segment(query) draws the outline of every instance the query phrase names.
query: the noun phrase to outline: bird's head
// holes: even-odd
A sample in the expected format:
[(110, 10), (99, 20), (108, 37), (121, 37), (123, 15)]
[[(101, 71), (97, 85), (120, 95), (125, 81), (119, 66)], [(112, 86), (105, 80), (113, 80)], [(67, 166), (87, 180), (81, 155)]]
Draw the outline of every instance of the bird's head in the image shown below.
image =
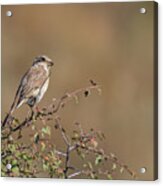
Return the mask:
[(33, 65), (41, 63), (45, 63), (48, 67), (50, 67), (54, 65), (54, 63), (50, 58), (45, 55), (41, 55), (36, 57), (35, 58), (33, 62)]

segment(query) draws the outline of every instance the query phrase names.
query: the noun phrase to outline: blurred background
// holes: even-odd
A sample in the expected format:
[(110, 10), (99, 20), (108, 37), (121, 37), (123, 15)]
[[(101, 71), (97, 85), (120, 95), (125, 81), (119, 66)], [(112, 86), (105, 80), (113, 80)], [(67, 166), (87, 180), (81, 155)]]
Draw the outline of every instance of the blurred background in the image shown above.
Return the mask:
[[(119, 158), (123, 162), (137, 172), (139, 179), (145, 180), (149, 180), (153, 179), (154, 168), (153, 153), (154, 148), (153, 141), (153, 65), (154, 61), (153, 48), (153, 28), (154, 24), (153, 19), (153, 2), (137, 3), (102, 3), (90, 4), (22, 5), (15, 5), (2, 6), (2, 114), (2, 120), (9, 109), (12, 103), (21, 78), (32, 63), (33, 58), (38, 55), (44, 54), (50, 57), (55, 63), (52, 72), (50, 84), (48, 91), (39, 105), (40, 108), (51, 103), (52, 98), (56, 98), (62, 96), (65, 92), (74, 90), (88, 85), (90, 79), (92, 79), (102, 86), (102, 95), (100, 96), (95, 92), (87, 99), (81, 99), (78, 105), (74, 101), (70, 102), (60, 114), (62, 118), (62, 124), (70, 133), (76, 121), (80, 122), (85, 129), (93, 128), (104, 132), (106, 137), (103, 146), (106, 152), (114, 152)], [(24, 118), (29, 110), (28, 106), (24, 105), (14, 113), (17, 117)], [(144, 7), (148, 10), (146, 14), (139, 14), (139, 8)], [(52, 140), (60, 145), (60, 141), (54, 132)], [(146, 166), (147, 170), (146, 174), (140, 174), (139, 169)], [(125, 175), (117, 175), (117, 179), (132, 178)], [(6, 13), (10, 9), (13, 13), (13, 17), (7, 17)], [(28, 142), (28, 133), (26, 139)]]

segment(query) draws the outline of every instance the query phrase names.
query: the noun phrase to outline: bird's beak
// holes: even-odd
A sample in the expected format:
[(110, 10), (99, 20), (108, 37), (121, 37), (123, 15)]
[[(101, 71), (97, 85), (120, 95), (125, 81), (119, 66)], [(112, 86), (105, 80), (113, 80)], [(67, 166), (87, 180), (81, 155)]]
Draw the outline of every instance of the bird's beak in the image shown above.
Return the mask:
[(53, 61), (49, 61), (49, 65), (52, 66), (54, 65)]

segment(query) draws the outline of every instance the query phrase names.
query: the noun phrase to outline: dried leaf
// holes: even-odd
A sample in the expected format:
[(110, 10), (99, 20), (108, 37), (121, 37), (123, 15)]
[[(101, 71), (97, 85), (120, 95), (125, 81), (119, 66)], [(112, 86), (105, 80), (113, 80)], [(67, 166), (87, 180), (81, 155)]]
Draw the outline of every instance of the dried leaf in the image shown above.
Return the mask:
[(94, 139), (96, 138), (92, 138), (90, 142), (91, 142), (92, 145), (96, 148), (98, 146), (98, 142)]
[(44, 142), (41, 142), (41, 151), (44, 151), (46, 146)]
[(94, 86), (98, 85), (97, 84), (94, 80), (90, 79), (90, 83)]
[(89, 97), (87, 96), (91, 93), (87, 90), (85, 90), (84, 95), (85, 97)]
[(91, 162), (90, 161), (87, 163), (89, 168), (92, 170), (93, 170), (93, 167)]
[(78, 96), (74, 95), (74, 98), (77, 105), (79, 103), (79, 99)]
[(124, 171), (124, 167), (121, 167), (120, 170), (121, 175)]
[(114, 163), (113, 162), (112, 169), (113, 170), (115, 170), (117, 167), (118, 166)]
[(102, 94), (102, 90), (99, 88), (97, 88), (98, 94), (101, 95)]

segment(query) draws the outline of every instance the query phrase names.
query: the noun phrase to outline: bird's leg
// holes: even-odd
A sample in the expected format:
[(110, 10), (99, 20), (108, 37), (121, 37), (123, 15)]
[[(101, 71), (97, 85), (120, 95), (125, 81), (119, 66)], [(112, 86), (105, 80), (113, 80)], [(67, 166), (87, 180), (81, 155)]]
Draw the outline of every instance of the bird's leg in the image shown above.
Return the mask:
[(41, 116), (40, 113), (41, 115), (41, 110), (39, 110), (38, 106), (34, 105), (35, 106), (31, 107), (31, 113), (32, 111), (31, 115), (32, 119), (35, 119), (36, 116), (40, 117)]
[(35, 119), (35, 107), (34, 106), (29, 108), (31, 108), (31, 116), (32, 120)]
[(44, 113), (40, 110), (38, 106), (35, 107), (36, 111), (37, 114), (39, 118), (40, 119), (43, 121), (44, 124), (44, 122), (42, 115)]

